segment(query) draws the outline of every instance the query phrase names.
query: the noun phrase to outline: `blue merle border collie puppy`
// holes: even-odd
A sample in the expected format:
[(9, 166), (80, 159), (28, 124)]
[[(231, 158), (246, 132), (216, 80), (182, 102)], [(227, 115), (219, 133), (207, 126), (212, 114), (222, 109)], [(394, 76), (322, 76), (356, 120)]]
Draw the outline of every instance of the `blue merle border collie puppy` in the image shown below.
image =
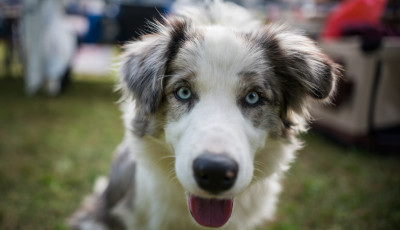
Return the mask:
[(328, 101), (334, 91), (336, 78), (340, 75), (339, 66), (332, 62), (310, 39), (283, 26), (268, 25), (264, 26), (246, 10), (234, 4), (215, 1), (204, 7), (182, 7), (177, 9), (177, 14), (166, 17), (162, 22), (152, 25), (153, 32), (127, 44), (121, 60), (121, 87), (123, 94), (122, 110), (126, 130), (124, 139), (116, 151), (109, 178), (98, 183), (93, 195), (87, 197), (82, 206), (69, 221), (73, 229), (92, 230), (114, 229), (145, 230), (179, 230), (215, 228), (237, 230), (251, 229), (273, 218), (281, 188), (280, 181), (284, 172), (289, 168), (301, 144), (295, 136), (305, 130), (309, 119), (308, 108), (310, 101)]

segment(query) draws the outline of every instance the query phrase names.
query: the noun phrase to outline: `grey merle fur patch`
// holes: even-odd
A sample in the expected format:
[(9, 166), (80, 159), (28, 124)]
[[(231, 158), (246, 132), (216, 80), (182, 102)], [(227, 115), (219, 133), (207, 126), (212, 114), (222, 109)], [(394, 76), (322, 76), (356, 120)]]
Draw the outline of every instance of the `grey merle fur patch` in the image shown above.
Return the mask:
[(139, 41), (134, 41), (126, 47), (127, 49), (123, 58), (122, 68), (123, 82), (129, 95), (132, 94), (136, 102), (137, 114), (133, 122), (134, 130), (138, 136), (143, 136), (150, 129), (148, 126), (152, 117), (160, 106), (164, 98), (164, 91), (163, 87), (166, 76), (170, 72), (169, 67), (179, 50), (187, 40), (194, 39), (200, 34), (191, 31), (191, 25), (190, 21), (179, 17), (171, 17), (156, 25), (158, 30), (153, 34), (142, 36)]
[(290, 31), (286, 28), (282, 26), (267, 26), (255, 33), (243, 35), (248, 41), (259, 45), (263, 47), (265, 55), (274, 74), (275, 87), (279, 87), (279, 90), (282, 96), (280, 100), (281, 108), (281, 116), (283, 124), (288, 128), (296, 124), (289, 118), (292, 111), (302, 116), (308, 117), (308, 113), (305, 100), (309, 97), (320, 100), (329, 98), (333, 94), (336, 78), (340, 76), (340, 67), (333, 62), (317, 48), (313, 41), (302, 35)]

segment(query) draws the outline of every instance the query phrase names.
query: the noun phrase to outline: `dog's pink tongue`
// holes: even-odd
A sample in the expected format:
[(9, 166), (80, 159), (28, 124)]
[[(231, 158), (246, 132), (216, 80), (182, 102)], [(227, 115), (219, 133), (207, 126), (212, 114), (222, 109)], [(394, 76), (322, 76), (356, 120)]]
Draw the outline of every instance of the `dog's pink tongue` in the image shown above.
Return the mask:
[(208, 227), (220, 227), (224, 225), (229, 219), (232, 213), (233, 199), (209, 199), (201, 198), (191, 195), (190, 195), (188, 200), (189, 206), (190, 211), (193, 217), (197, 222), (199, 224)]

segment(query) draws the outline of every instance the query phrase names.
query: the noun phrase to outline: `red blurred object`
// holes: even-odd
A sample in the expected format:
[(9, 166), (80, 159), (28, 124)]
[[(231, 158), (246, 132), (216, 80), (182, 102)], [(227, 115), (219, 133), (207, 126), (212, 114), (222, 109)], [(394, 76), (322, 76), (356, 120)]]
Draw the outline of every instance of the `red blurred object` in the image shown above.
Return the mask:
[(349, 26), (354, 25), (364, 24), (372, 26), (379, 26), (381, 17), (384, 11), (386, 4), (386, 0), (345, 0), (339, 4), (332, 12), (328, 17), (326, 23), (322, 32), (322, 39), (334, 39), (339, 38), (342, 34), (342, 29)]

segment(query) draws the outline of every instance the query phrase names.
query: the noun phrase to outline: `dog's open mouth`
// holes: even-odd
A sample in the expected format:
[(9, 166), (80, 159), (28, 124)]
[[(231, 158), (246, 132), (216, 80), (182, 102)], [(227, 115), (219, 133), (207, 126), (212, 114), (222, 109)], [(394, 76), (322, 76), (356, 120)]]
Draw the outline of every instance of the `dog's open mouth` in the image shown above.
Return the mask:
[(208, 227), (220, 227), (224, 225), (229, 219), (231, 215), (232, 211), (233, 203), (233, 199), (212, 199), (202, 198), (191, 195), (189, 195), (188, 200), (189, 209), (191, 214), (198, 224)]

